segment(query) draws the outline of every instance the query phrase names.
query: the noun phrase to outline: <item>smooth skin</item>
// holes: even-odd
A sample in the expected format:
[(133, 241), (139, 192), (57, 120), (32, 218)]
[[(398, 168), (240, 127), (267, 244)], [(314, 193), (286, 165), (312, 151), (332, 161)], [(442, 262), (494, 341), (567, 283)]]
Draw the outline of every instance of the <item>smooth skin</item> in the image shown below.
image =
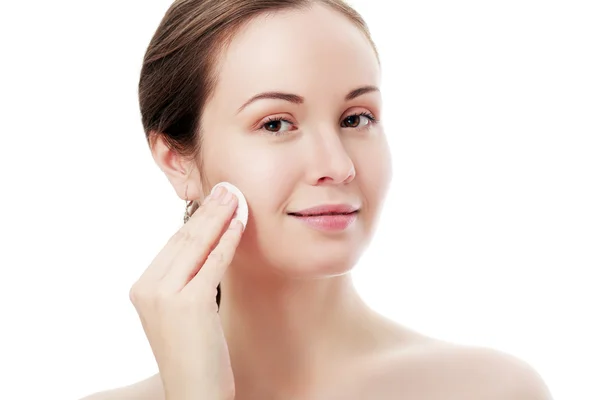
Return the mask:
[[(227, 227), (229, 209), (202, 205), (198, 218), (170, 241), (140, 281), (140, 296), (133, 296), (137, 311), (148, 317), (144, 326), (159, 366), (159, 374), (125, 388), (100, 393), (86, 399), (156, 399), (181, 400), (189, 398), (180, 393), (208, 389), (196, 398), (225, 399), (234, 376), (235, 400), (413, 399), (412, 400), (493, 399), (547, 400), (551, 398), (543, 381), (530, 366), (515, 357), (486, 348), (463, 347), (428, 337), (386, 318), (369, 308), (357, 293), (349, 273), (370, 241), (391, 180), (391, 157), (382, 124), (381, 71), (375, 53), (362, 32), (345, 17), (319, 4), (307, 10), (279, 12), (256, 18), (237, 34), (220, 59), (217, 89), (203, 111), (203, 170), (198, 162), (187, 162), (158, 140), (152, 149), (153, 157), (183, 200), (187, 189), (190, 199), (202, 201), (213, 185), (221, 181), (231, 182), (245, 194), (250, 210), (248, 224), (236, 247), (234, 237), (220, 237), (225, 243), (218, 263), (208, 268), (206, 262), (194, 278), (194, 273), (206, 255), (209, 242), (220, 238), (201, 221), (210, 217), (216, 226)], [(326, 233), (314, 230), (287, 214), (294, 211), (323, 204), (351, 203), (361, 206), (357, 221), (344, 232)], [(298, 96), (285, 99), (260, 99), (241, 107), (259, 93), (278, 91)], [(207, 303), (214, 302), (214, 288), (222, 276), (222, 306), (218, 314)], [(157, 287), (157, 271), (167, 271), (168, 290)], [(156, 299), (168, 300), (165, 307), (156, 307)], [(202, 280), (202, 271), (207, 267), (210, 279)], [(194, 292), (199, 305), (189, 304)], [(221, 352), (226, 341), (228, 359)]]

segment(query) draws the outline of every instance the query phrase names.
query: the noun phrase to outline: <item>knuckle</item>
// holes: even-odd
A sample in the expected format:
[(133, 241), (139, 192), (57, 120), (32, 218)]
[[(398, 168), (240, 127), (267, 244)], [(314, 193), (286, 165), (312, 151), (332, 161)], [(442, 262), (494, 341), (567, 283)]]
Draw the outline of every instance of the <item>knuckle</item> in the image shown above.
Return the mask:
[(207, 260), (209, 260), (212, 262), (221, 263), (225, 261), (225, 257), (224, 252), (217, 248), (208, 255)]
[(208, 203), (203, 205), (196, 211), (194, 215), (197, 216), (197, 219), (202, 220), (204, 220), (211, 217), (210, 216), (215, 212), (211, 210), (211, 206), (210, 202)]
[(131, 302), (135, 305), (139, 304), (144, 300), (145, 296), (144, 290), (142, 286), (138, 281), (132, 285), (129, 291), (129, 298)]
[(216, 211), (215, 209), (209, 211), (205, 211), (204, 215), (203, 216), (203, 224), (212, 226), (212, 224), (214, 224), (217, 219), (219, 215)]
[(130, 288), (128, 295), (130, 302), (134, 304), (137, 304), (139, 299), (139, 293), (135, 287), (135, 285)]
[(164, 308), (171, 301), (173, 294), (169, 291), (163, 288), (159, 287), (155, 289), (151, 289), (147, 287), (135, 286), (131, 288), (129, 293), (130, 299), (136, 306), (147, 308)]
[(187, 242), (191, 241), (192, 237), (192, 232), (188, 229), (180, 229), (174, 234), (172, 238), (173, 242)]

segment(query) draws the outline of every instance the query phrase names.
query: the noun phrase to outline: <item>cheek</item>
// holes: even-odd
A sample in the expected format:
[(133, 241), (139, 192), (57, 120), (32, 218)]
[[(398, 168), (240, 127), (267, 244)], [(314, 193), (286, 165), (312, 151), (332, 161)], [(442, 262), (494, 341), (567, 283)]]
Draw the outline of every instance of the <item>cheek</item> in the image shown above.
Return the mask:
[(245, 196), (249, 204), (251, 211), (258, 215), (271, 213), (278, 208), (289, 198), (294, 186), (294, 181), (297, 177), (293, 167), (295, 163), (283, 149), (269, 148), (265, 146), (254, 146), (246, 142), (243, 146), (230, 147), (227, 152), (215, 157), (211, 162), (212, 169), (206, 164), (207, 175), (210, 171), (209, 178), (213, 184), (218, 180), (230, 182), (239, 188)]
[(355, 160), (355, 166), (357, 174), (357, 180), (362, 189), (364, 195), (371, 208), (379, 209), (385, 198), (389, 188), (392, 178), (392, 166), (390, 149), (384, 136), (376, 141), (372, 142), (367, 146), (363, 145), (356, 153)]

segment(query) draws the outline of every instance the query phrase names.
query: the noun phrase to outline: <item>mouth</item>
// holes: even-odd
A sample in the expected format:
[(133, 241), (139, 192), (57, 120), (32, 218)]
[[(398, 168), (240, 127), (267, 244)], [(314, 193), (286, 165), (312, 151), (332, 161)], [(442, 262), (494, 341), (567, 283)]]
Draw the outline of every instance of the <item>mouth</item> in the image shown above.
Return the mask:
[(323, 232), (341, 232), (345, 231), (351, 227), (357, 219), (357, 215), (361, 210), (357, 207), (346, 205), (323, 205), (299, 211), (290, 212), (286, 213), (311, 228)]
[(350, 215), (357, 214), (360, 210), (359, 208), (351, 205), (343, 204), (341, 205), (323, 205), (310, 208), (298, 211), (288, 212), (288, 215), (299, 217), (305, 217), (328, 216), (337, 216)]
[(303, 213), (291, 212), (287, 214), (291, 216), (302, 217), (309, 217), (326, 216), (330, 216), (351, 215), (356, 214), (360, 211), (358, 210), (353, 210), (355, 211), (347, 212), (333, 212), (311, 213)]

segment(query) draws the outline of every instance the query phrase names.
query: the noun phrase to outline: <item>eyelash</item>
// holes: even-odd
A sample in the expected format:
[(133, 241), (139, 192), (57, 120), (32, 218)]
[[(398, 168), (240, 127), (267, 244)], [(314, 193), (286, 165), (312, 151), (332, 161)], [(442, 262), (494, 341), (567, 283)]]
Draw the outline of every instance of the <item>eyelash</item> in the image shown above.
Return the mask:
[[(292, 125), (294, 124), (290, 121), (289, 121), (282, 117), (269, 117), (267, 121), (266, 121), (260, 125), (259, 130), (264, 130), (269, 134), (275, 136), (281, 136), (286, 134), (290, 131), (278, 132), (274, 132), (268, 131), (264, 129), (266, 125), (272, 122), (277, 122), (281, 121), (286, 122)], [(358, 117), (363, 116), (369, 120), (370, 124), (364, 127), (354, 128), (355, 129), (363, 129), (371, 125), (379, 122), (379, 120), (374, 117), (374, 115), (369, 112), (360, 112), (362, 113), (357, 113), (346, 116), (343, 121), (351, 117)]]

